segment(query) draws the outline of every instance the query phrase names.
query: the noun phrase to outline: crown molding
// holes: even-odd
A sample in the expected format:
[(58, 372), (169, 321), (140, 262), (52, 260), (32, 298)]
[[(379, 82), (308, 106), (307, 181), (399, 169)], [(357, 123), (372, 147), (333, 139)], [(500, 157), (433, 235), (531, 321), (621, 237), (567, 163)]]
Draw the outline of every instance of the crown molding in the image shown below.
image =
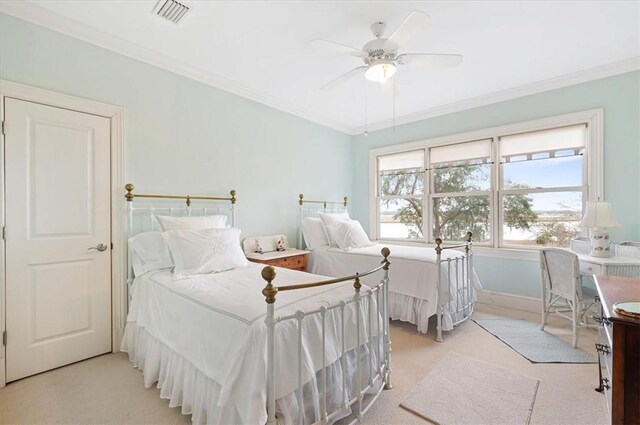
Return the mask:
[(347, 134), (351, 134), (354, 129), (347, 125), (312, 112), (302, 107), (228, 79), (178, 61), (170, 57), (130, 42), (69, 18), (60, 15), (28, 2), (2, 1), (0, 5), (0, 13), (4, 13), (49, 29), (157, 67), (254, 101)]
[[(640, 56), (620, 61), (543, 80), (457, 102), (432, 108), (416, 113), (396, 117), (395, 126), (406, 124), (448, 114), (470, 109), (543, 92), (626, 73), (640, 70)], [(384, 120), (369, 124), (366, 128), (364, 126), (356, 128), (352, 135), (362, 134), (366, 129), (370, 132), (394, 127), (394, 120)]]
[[(361, 126), (354, 127), (310, 111), (303, 107), (275, 97), (215, 74), (191, 66), (159, 53), (104, 32), (82, 23), (57, 14), (29, 2), (4, 1), (0, 3), (0, 13), (4, 13), (89, 43), (151, 65), (200, 82), (333, 129), (351, 135), (358, 135), (363, 133), (366, 128), (369, 132), (394, 127), (394, 119), (371, 122), (367, 127)], [(435, 107), (419, 112), (396, 117), (395, 124), (397, 126), (517, 98), (586, 82), (634, 71), (640, 70), (640, 55), (625, 60), (571, 73), (461, 101)]]

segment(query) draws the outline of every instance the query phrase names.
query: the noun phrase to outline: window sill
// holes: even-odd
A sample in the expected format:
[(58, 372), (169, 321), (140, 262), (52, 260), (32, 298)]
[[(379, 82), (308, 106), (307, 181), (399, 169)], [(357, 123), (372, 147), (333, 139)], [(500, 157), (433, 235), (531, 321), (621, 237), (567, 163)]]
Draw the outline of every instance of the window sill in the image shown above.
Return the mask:
[[(473, 250), (475, 256), (504, 259), (510, 259), (532, 261), (539, 262), (539, 250), (535, 249), (498, 248), (474, 245)], [(392, 239), (380, 239), (376, 241), (382, 244), (387, 243), (396, 245), (413, 246), (420, 246), (435, 247), (435, 245), (430, 243), (426, 243), (422, 241), (396, 240)]]

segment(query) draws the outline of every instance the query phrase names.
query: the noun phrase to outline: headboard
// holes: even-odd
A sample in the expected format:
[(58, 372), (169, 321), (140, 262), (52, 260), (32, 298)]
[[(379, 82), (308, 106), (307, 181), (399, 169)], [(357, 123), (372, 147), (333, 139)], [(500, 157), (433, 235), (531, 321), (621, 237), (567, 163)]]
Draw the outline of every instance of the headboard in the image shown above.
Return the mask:
[[(347, 210), (348, 202), (348, 197), (345, 196), (342, 201), (333, 201), (321, 200), (323, 201), (305, 199), (302, 193), (298, 197), (299, 210), (298, 233), (298, 247), (303, 250), (304, 246), (301, 223), (305, 217), (310, 217), (318, 213), (333, 213)], [(305, 208), (305, 204), (309, 204), (309, 206)], [(319, 205), (315, 207), (312, 205)], [(322, 207), (318, 206), (322, 204)]]
[[(230, 190), (230, 196), (202, 196), (180, 195), (148, 194), (134, 193), (134, 185), (129, 183), (125, 185), (126, 194), (124, 196), (126, 200), (126, 222), (127, 240), (138, 233), (146, 231), (160, 231), (161, 229), (156, 216), (202, 216), (218, 214), (227, 215), (229, 224), (234, 228), (236, 224), (236, 190)], [(127, 244), (127, 281), (128, 295), (134, 278), (130, 251)], [(141, 206), (134, 206), (134, 200), (145, 199), (154, 201), (143, 201)], [(185, 206), (175, 206), (175, 200), (185, 201)], [(207, 206), (192, 207), (193, 200)]]

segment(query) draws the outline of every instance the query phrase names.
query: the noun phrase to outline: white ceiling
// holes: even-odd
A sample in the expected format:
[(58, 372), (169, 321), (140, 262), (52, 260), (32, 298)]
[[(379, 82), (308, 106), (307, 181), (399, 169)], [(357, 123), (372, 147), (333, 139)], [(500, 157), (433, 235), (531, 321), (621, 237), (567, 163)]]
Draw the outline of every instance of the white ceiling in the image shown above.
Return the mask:
[(368, 100), (367, 122), (369, 130), (392, 126), (393, 110), (392, 95), (360, 76), (329, 92), (320, 92), (319, 87), (362, 63), (358, 58), (318, 52), (307, 46), (312, 39), (322, 38), (361, 48), (371, 38), (370, 23), (381, 20), (388, 24), (387, 35), (413, 10), (425, 11), (431, 16), (423, 30), (400, 50), (406, 52), (458, 53), (464, 55), (464, 62), (456, 68), (400, 67), (397, 73), (396, 123), (400, 123), (640, 68), (640, 1), (370, 1), (183, 1), (192, 8), (178, 26), (151, 14), (157, 1), (62, 1), (49, 0), (24, 2), (2, 1), (0, 11), (11, 14), (174, 71), (352, 134), (362, 131), (365, 125), (365, 93)]

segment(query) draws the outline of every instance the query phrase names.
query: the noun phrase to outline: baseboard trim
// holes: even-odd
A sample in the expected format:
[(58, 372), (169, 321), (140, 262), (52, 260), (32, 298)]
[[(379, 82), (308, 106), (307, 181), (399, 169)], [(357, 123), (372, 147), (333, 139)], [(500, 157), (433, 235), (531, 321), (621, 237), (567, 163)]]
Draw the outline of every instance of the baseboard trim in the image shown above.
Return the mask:
[(517, 310), (540, 314), (541, 310), (541, 300), (537, 298), (516, 295), (486, 290), (482, 290), (478, 292), (478, 303), (490, 305)]

